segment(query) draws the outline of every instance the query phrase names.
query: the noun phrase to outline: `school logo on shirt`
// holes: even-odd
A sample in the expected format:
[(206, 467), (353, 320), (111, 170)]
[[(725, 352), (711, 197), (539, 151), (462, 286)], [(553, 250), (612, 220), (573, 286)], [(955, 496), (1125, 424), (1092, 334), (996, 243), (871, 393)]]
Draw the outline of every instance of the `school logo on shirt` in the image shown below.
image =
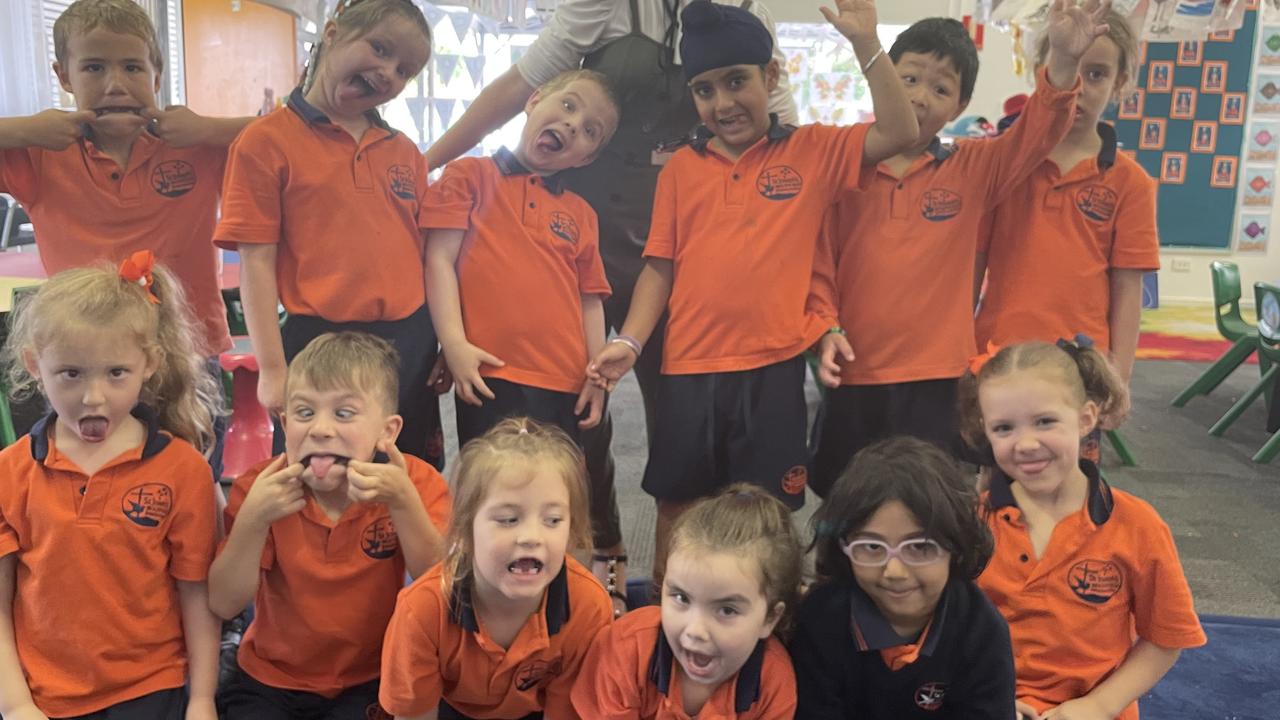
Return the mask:
[(795, 495), (802, 494), (807, 484), (807, 468), (802, 465), (798, 465), (791, 468), (784, 473), (782, 480), (782, 490), (788, 494)]
[(390, 518), (384, 517), (373, 522), (364, 529), (361, 540), (361, 546), (364, 553), (371, 558), (381, 560), (393, 557), (399, 549), (398, 535)]
[(1114, 191), (1102, 185), (1091, 185), (1084, 188), (1077, 193), (1075, 198), (1077, 207), (1085, 216), (1094, 221), (1103, 222), (1110, 220), (1113, 216), (1117, 205), (1118, 197)]
[(562, 660), (558, 658), (551, 662), (536, 660), (526, 663), (518, 668), (515, 676), (517, 690), (524, 692), (544, 684), (562, 673)]
[(188, 193), (194, 188), (197, 182), (197, 177), (194, 166), (185, 161), (179, 160), (165, 161), (156, 166), (151, 175), (151, 182), (154, 190), (160, 195), (171, 198), (179, 197)]
[(414, 171), (410, 166), (396, 164), (390, 167), (387, 171), (388, 182), (392, 193), (401, 199), (412, 200), (416, 197), (416, 185)]
[(1068, 585), (1078, 598), (1092, 604), (1104, 604), (1120, 590), (1123, 584), (1123, 576), (1120, 567), (1113, 562), (1101, 560), (1085, 560), (1072, 566), (1068, 574)]
[(803, 180), (800, 174), (790, 166), (780, 165), (765, 169), (757, 178), (756, 185), (758, 192), (767, 199), (778, 201), (791, 199), (800, 193), (803, 187)]
[(365, 716), (366, 720), (394, 720), (394, 717), (382, 708), (377, 702), (367, 706)]
[(578, 226), (572, 216), (567, 213), (560, 211), (553, 211), (550, 216), (549, 230), (552, 234), (561, 239), (576, 245), (580, 237), (580, 232)]
[(953, 218), (961, 212), (962, 206), (962, 198), (958, 193), (945, 189), (932, 189), (924, 193), (921, 203), (921, 214), (924, 219), (934, 222), (944, 221)]
[(941, 709), (946, 692), (946, 684), (938, 682), (930, 682), (921, 686), (916, 690), (914, 699), (918, 707), (928, 711), (935, 711)]
[(166, 518), (172, 509), (173, 501), (172, 491), (169, 486), (157, 483), (147, 483), (132, 488), (122, 497), (121, 506), (122, 511), (129, 520), (142, 527), (156, 527)]

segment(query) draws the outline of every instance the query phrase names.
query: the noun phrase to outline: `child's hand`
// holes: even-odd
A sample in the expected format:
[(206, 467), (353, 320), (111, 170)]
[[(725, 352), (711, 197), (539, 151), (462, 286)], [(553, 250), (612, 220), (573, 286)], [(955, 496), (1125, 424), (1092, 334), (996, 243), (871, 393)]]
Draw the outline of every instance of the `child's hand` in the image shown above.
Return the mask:
[(1064, 703), (1048, 710), (1041, 716), (1041, 720), (1113, 720), (1113, 716), (1107, 712), (1088, 696), (1084, 696)]
[(1105, 35), (1109, 30), (1103, 19), (1110, 6), (1109, 0), (1084, 0), (1079, 5), (1073, 0), (1069, 3), (1065, 0), (1054, 0), (1048, 17), (1047, 32), (1049, 46), (1053, 52), (1073, 61), (1078, 61), (1098, 37)]
[(286, 370), (272, 370), (262, 367), (259, 373), (257, 388), (257, 397), (260, 404), (272, 415), (277, 417), (283, 414), (284, 406), (284, 387), (286, 374)]
[(410, 502), (421, 502), (407, 472), (407, 465), (403, 455), (393, 442), (380, 440), (377, 445), (378, 450), (387, 454), (389, 459), (387, 463), (379, 463), (350, 460), (347, 467), (348, 496), (352, 501), (362, 503), (381, 503), (390, 507), (399, 508)]
[(852, 42), (876, 37), (878, 21), (876, 7), (874, 0), (835, 0), (836, 8), (834, 12), (826, 7), (821, 7), (820, 10), (828, 22)]
[(49, 720), (49, 718), (44, 714), (33, 704), (28, 704), (12, 709), (4, 716), (5, 720)]
[(433, 390), (436, 395), (442, 395), (450, 391), (453, 385), (453, 377), (449, 368), (444, 354), (440, 352), (429, 374), (427, 383), (429, 389)]
[(615, 388), (617, 383), (635, 364), (639, 358), (633, 350), (622, 342), (609, 342), (601, 349), (588, 365), (586, 372), (587, 379), (593, 384), (606, 390), (611, 391)]
[(480, 366), (485, 365), (500, 367), (506, 365), (504, 361), (467, 341), (444, 350), (447, 365), (453, 376), (457, 395), (466, 403), (476, 406), (483, 404), (480, 396), (492, 400), (495, 396), (485, 383), (480, 373)]
[(214, 698), (206, 698), (204, 699), (193, 699), (189, 701), (185, 714), (185, 720), (218, 720)]
[(90, 110), (70, 112), (53, 109), (48, 109), (26, 119), (23, 141), (28, 145), (55, 151), (63, 150), (76, 142), (83, 136), (85, 124), (90, 123), (96, 118), (96, 113)]
[(278, 520), (301, 511), (306, 504), (300, 477), (303, 471), (302, 463), (296, 463), (286, 466), (285, 454), (281, 454), (270, 462), (259, 474), (247, 494), (239, 514), (241, 522), (247, 521), (265, 529)]
[(177, 148), (189, 147), (207, 142), (209, 129), (208, 120), (184, 106), (171, 106), (163, 110), (152, 107), (143, 110), (143, 116), (151, 122), (155, 134), (168, 145)]
[(841, 364), (851, 363), (856, 357), (847, 339), (843, 334), (836, 332), (828, 332), (819, 342), (818, 380), (825, 386), (831, 388), (839, 387), (841, 378)]
[(1018, 720), (1041, 720), (1040, 716), (1037, 712), (1034, 707), (1018, 699), (1015, 704), (1018, 715)]
[(606, 391), (595, 382), (589, 379), (583, 384), (574, 409), (575, 415), (581, 416), (585, 410), (589, 410), (588, 416), (579, 421), (578, 427), (584, 430), (597, 426), (601, 420), (603, 415), (606, 396)]

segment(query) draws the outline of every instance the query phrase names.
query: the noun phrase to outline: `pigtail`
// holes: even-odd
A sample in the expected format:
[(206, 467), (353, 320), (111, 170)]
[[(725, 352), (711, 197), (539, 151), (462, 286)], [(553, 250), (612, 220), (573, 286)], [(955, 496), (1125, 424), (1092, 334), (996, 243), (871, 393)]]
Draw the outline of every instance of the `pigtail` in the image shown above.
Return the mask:
[[(216, 379), (206, 366), (205, 356), (200, 350), (196, 339), (199, 335), (183, 290), (166, 268), (158, 265), (152, 269), (153, 283), (151, 291), (160, 302), (154, 304), (157, 312), (155, 347), (157, 370), (143, 387), (143, 400), (156, 410), (161, 428), (203, 450), (212, 443), (214, 418), (223, 413), (221, 395)], [(150, 302), (140, 287), (137, 292), (139, 302)]]
[(1128, 389), (1115, 371), (1110, 361), (1095, 349), (1090, 341), (1081, 342), (1079, 335), (1075, 342), (1061, 340), (1057, 343), (1073, 360), (1080, 374), (1086, 397), (1097, 405), (1099, 410), (1099, 423), (1114, 427), (1122, 423), (1127, 414), (1128, 400)]

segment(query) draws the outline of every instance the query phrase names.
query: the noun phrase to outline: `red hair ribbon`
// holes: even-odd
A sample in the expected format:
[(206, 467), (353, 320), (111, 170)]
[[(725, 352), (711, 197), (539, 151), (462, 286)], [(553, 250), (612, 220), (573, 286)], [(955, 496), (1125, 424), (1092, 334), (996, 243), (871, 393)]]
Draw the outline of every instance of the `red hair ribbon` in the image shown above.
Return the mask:
[(147, 293), (148, 299), (154, 304), (159, 304), (160, 300), (153, 292), (154, 279), (153, 270), (155, 263), (155, 256), (153, 252), (148, 250), (142, 250), (134, 253), (122, 261), (119, 268), (119, 275), (126, 282), (142, 286)]
[(969, 360), (969, 370), (975, 377), (979, 374), (983, 366), (995, 356), (1002, 348), (989, 340), (987, 344), (986, 352), (972, 356)]

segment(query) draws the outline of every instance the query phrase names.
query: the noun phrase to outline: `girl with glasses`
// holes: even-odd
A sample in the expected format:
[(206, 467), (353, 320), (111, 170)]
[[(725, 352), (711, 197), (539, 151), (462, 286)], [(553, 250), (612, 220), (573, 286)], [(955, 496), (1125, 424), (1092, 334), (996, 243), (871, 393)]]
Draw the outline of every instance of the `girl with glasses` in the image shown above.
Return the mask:
[(992, 537), (976, 512), (978, 499), (968, 478), (947, 454), (925, 441), (900, 436), (871, 445), (854, 457), (812, 520), (819, 581), (798, 608), (796, 630), (790, 649), (797, 677), (798, 717), (810, 719), (1009, 718), (1014, 715), (1014, 671), (1007, 624), (973, 582), (991, 557)]

